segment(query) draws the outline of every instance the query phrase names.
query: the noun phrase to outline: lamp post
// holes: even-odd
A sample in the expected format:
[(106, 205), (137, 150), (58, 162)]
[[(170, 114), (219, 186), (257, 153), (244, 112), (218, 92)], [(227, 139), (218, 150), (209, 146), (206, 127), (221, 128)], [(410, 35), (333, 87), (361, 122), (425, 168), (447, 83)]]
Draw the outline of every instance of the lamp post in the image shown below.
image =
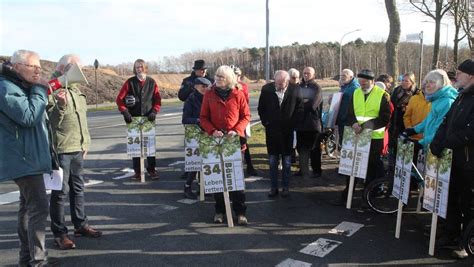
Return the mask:
[(95, 74), (95, 83), (96, 99), (96, 111), (98, 107), (98, 94), (97, 77), (97, 70), (99, 66), (99, 63), (97, 59), (96, 58), (94, 62)]
[(339, 58), (339, 76), (342, 72), (342, 43), (345, 36), (352, 33), (359, 31), (361, 31), (361, 29), (357, 29), (346, 33), (343, 35), (342, 36), (340, 40)]

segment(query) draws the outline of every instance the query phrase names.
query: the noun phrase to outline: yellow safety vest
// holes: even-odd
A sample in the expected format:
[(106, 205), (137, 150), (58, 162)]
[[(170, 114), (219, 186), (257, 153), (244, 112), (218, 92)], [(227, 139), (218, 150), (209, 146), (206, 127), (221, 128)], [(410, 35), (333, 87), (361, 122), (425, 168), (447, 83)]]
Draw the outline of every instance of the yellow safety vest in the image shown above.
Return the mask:
[[(353, 99), (354, 113), (359, 124), (362, 124), (367, 121), (378, 117), (380, 109), (380, 104), (385, 92), (384, 90), (376, 86), (375, 85), (366, 100), (363, 92), (361, 88), (356, 89), (353, 95)], [(378, 129), (374, 129), (372, 133), (372, 139), (383, 139), (384, 135), (385, 127), (383, 127)]]

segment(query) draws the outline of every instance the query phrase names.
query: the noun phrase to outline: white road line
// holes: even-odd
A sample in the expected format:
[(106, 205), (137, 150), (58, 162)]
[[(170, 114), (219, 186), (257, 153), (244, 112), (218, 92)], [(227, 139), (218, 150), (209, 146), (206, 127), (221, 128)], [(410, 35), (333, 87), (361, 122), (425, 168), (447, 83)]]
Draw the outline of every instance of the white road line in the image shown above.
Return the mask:
[[(4, 205), (14, 203), (19, 201), (19, 197), (20, 195), (19, 191), (14, 191), (8, 193), (0, 194), (0, 205)], [(89, 180), (89, 182), (84, 184), (86, 185), (84, 186), (89, 186), (99, 184), (105, 182), (101, 180)], [(46, 191), (48, 195), (51, 193), (51, 190), (48, 190)]]
[(174, 162), (168, 165), (169, 166), (173, 166), (183, 164), (186, 162), (184, 161), (178, 161)]
[(198, 200), (190, 199), (179, 199), (181, 200), (177, 200), (177, 202), (190, 205), (195, 203), (199, 201)]
[(129, 172), (131, 173), (127, 173), (121, 176), (115, 177), (111, 179), (115, 180), (124, 179), (130, 177), (132, 177), (134, 174), (134, 172)]
[(169, 116), (180, 115), (183, 113), (181, 112), (177, 112), (173, 113), (169, 113), (161, 115), (161, 117)]

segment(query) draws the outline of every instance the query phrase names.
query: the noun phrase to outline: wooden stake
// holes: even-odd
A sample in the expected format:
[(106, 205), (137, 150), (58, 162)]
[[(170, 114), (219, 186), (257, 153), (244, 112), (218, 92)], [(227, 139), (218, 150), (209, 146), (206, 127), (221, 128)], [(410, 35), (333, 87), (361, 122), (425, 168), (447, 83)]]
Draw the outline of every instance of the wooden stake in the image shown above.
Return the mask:
[(434, 256), (435, 244), (436, 235), (437, 227), (437, 223), (438, 215), (437, 213), (433, 213), (432, 216), (431, 231), (430, 235), (429, 250), (429, 255)]
[(400, 238), (401, 222), (402, 215), (403, 209), (403, 203), (401, 199), (399, 199), (398, 204), (398, 209), (397, 216), (396, 227), (395, 236), (398, 240)]
[(202, 171), (200, 172), (198, 172), (200, 184), (200, 196), (199, 200), (202, 201), (206, 200), (205, 199), (205, 194), (204, 179), (204, 175)]
[(234, 225), (232, 215), (232, 211), (230, 205), (229, 192), (225, 191), (223, 193), (225, 205), (227, 221), (228, 225), (230, 228), (234, 227)]

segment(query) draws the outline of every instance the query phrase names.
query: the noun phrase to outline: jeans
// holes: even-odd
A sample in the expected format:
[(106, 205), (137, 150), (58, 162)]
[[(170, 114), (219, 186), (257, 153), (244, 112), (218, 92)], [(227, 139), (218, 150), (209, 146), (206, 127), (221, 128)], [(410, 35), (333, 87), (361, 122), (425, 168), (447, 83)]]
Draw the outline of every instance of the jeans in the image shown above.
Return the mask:
[[(154, 157), (147, 157), (147, 171), (155, 170), (156, 164), (156, 158)], [(133, 168), (135, 173), (141, 173), (140, 166), (140, 159), (139, 157), (135, 157), (132, 159), (133, 163)]]
[(53, 190), (51, 194), (50, 208), (51, 226), (51, 230), (56, 238), (64, 234), (67, 234), (68, 230), (65, 224), (65, 216), (64, 207), (66, 198), (69, 194), (71, 220), (76, 230), (88, 225), (88, 221), (85, 213), (84, 200), (84, 182), (82, 174), (83, 168), (83, 152), (75, 152), (73, 153), (66, 153), (58, 155), (61, 168), (63, 168), (63, 185), (62, 190)]
[[(278, 168), (280, 155), (271, 155), (270, 153), (269, 158), (270, 173), (271, 183), (271, 188), (274, 189), (278, 189)], [(289, 187), (289, 180), (291, 173), (291, 155), (282, 155), (282, 164), (283, 168), (282, 173), (282, 188), (288, 189)]]
[(187, 186), (191, 186), (196, 177), (196, 174), (200, 175), (199, 174), (199, 172), (186, 172), (186, 181), (185, 185)]
[(46, 222), (48, 214), (48, 201), (42, 174), (36, 175), (21, 177), (14, 180), (17, 185), (18, 185), (20, 193), (20, 199), (18, 217), (18, 233), (20, 241), (19, 266), (39, 266), (46, 262), (47, 258), (47, 251), (45, 245), (45, 234)]

